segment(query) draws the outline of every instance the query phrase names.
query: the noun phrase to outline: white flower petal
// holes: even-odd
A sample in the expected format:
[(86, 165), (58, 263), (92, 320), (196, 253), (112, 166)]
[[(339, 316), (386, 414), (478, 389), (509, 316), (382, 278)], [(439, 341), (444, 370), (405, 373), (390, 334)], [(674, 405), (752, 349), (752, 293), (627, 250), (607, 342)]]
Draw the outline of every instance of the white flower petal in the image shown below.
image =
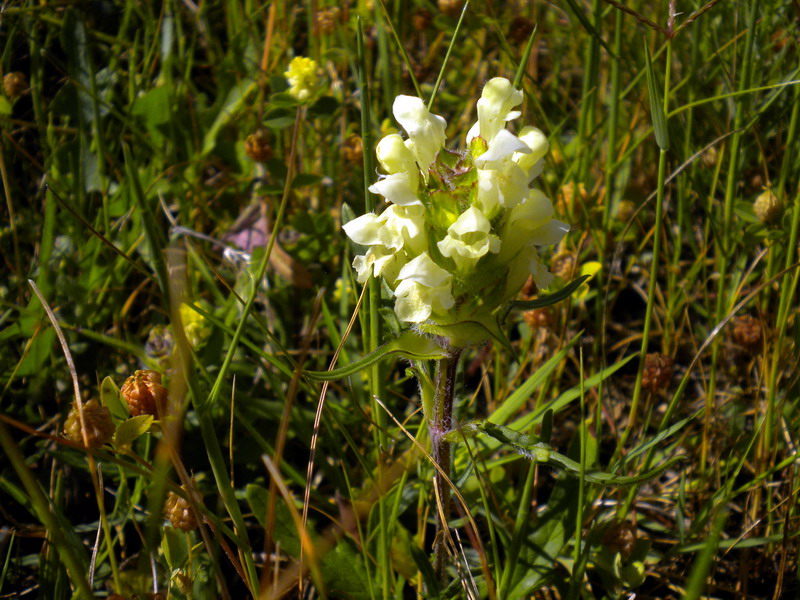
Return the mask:
[(393, 106), (393, 114), (408, 134), (407, 147), (414, 155), (424, 176), (439, 150), (444, 146), (446, 122), (441, 116), (435, 115), (429, 111), (422, 100), (416, 97), (400, 95), (395, 100)]
[(376, 155), (381, 165), (386, 172), (390, 174), (404, 173), (412, 177), (417, 177), (418, 170), (415, 157), (407, 147), (404, 140), (399, 134), (390, 134), (381, 139), (376, 146)]
[(503, 127), (505, 122), (518, 116), (519, 112), (510, 110), (522, 102), (524, 96), (521, 90), (516, 90), (508, 79), (498, 77), (491, 80), (484, 87), (481, 98), (477, 104), (478, 120), (480, 124), (480, 135), (489, 143)]
[(427, 252), (424, 252), (406, 264), (401, 270), (398, 276), (398, 280), (404, 280), (413, 281), (429, 287), (438, 287), (449, 281), (452, 276), (447, 271), (436, 264), (430, 257)]
[(453, 259), (460, 271), (466, 271), (474, 267), (481, 258), (489, 252), (498, 253), (500, 246), (500, 241), (498, 237), (490, 233), (491, 226), (490, 221), (474, 206), (466, 210), (448, 229), (448, 235), (441, 241), (437, 245), (442, 255)]
[(570, 229), (568, 224), (554, 219), (552, 219), (532, 232), (530, 236), (530, 243), (537, 246), (554, 245), (560, 242)]
[(525, 154), (530, 154), (532, 149), (509, 131), (501, 129), (490, 142), (487, 151), (476, 158), (474, 162), (477, 167), (482, 168), (489, 162), (499, 161), (516, 153)]
[(378, 216), (373, 213), (367, 213), (354, 219), (343, 225), (343, 228), (347, 236), (354, 242), (361, 245), (371, 245), (381, 243), (380, 228), (381, 222)]
[(418, 198), (416, 194), (417, 185), (416, 176), (412, 177), (407, 173), (395, 173), (386, 176), (370, 186), (368, 190), (373, 193), (383, 196), (386, 202), (390, 202), (399, 206), (412, 206), (417, 205), (422, 206), (422, 202)]
[(515, 153), (512, 158), (528, 175), (529, 181), (531, 181), (540, 174), (543, 167), (542, 159), (546, 154), (549, 148), (549, 143), (545, 135), (538, 129), (534, 127), (525, 127), (519, 134), (519, 139), (527, 145), (531, 151), (528, 153)]

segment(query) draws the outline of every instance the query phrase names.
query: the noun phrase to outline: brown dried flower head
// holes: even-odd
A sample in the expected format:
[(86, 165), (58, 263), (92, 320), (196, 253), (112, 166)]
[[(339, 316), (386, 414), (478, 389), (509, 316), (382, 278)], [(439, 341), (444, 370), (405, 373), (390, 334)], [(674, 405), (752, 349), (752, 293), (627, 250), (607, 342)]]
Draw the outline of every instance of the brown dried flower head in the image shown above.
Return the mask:
[(329, 34), (335, 31), (336, 26), (340, 19), (340, 9), (337, 7), (332, 7), (327, 9), (318, 11), (315, 17), (318, 32), (324, 34)]
[(659, 353), (650, 353), (646, 355), (644, 371), (642, 381), (642, 387), (654, 393), (660, 389), (665, 389), (669, 384), (672, 378), (673, 372), (673, 362), (671, 358)]
[(534, 28), (534, 23), (527, 17), (520, 15), (516, 15), (512, 20), (509, 26), (508, 37), (513, 43), (520, 43), (527, 42)]
[(164, 507), (164, 515), (170, 522), (172, 526), (186, 532), (194, 530), (199, 526), (193, 510), (189, 502), (179, 495), (169, 492)]
[(582, 182), (576, 185), (575, 182), (569, 182), (560, 188), (557, 196), (556, 211), (560, 214), (571, 214), (572, 212), (579, 211), (581, 206), (585, 204), (589, 198), (589, 194)]
[(343, 158), (349, 163), (355, 165), (361, 165), (363, 160), (363, 143), (361, 137), (355, 134), (352, 134), (347, 137), (342, 146), (341, 150)]
[(5, 75), (3, 79), (3, 89), (5, 94), (9, 99), (14, 100), (23, 95), (28, 89), (28, 83), (25, 74), (21, 72), (10, 72)]
[(576, 258), (575, 254), (569, 251), (562, 251), (553, 256), (551, 263), (551, 271), (557, 276), (566, 281), (572, 279), (575, 270), (576, 262)]
[(127, 379), (120, 391), (128, 404), (132, 416), (147, 415), (152, 415), (157, 418), (165, 411), (169, 391), (161, 385), (161, 376), (158, 372), (150, 370), (138, 370)]
[(437, 5), (440, 12), (448, 16), (453, 17), (458, 16), (462, 9), (464, 4), (464, 0), (438, 0)]
[(418, 8), (412, 16), (412, 28), (417, 31), (422, 31), (428, 28), (431, 24), (433, 20), (432, 14), (424, 8)]
[(267, 162), (273, 155), (273, 151), (268, 139), (269, 135), (265, 128), (260, 128), (246, 138), (244, 149), (248, 157), (257, 162)]
[(762, 327), (761, 322), (758, 318), (751, 315), (742, 315), (734, 317), (732, 333), (734, 341), (739, 345), (749, 351), (757, 351), (762, 341)]
[[(86, 425), (86, 436), (88, 443), (88, 448), (97, 448), (110, 442), (115, 432), (115, 428), (108, 408), (100, 405), (93, 399), (83, 404), (83, 418)], [(74, 442), (84, 445), (80, 417), (77, 407), (73, 405), (65, 423), (64, 430), (67, 437)]]
[(626, 560), (630, 557), (635, 547), (637, 538), (635, 527), (628, 521), (614, 521), (608, 525), (603, 535), (602, 544), (609, 550), (614, 553), (619, 552), (623, 559)]
[(540, 308), (527, 311), (523, 314), (524, 321), (533, 329), (548, 327), (552, 325), (553, 321), (553, 313), (547, 308)]

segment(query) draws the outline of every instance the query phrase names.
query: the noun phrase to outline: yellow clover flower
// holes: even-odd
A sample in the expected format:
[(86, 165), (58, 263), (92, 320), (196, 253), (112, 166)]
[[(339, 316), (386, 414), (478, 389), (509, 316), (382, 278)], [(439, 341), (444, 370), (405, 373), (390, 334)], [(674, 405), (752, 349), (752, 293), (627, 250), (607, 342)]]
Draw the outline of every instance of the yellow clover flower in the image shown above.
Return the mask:
[(319, 86), (318, 67), (317, 63), (312, 59), (305, 57), (295, 57), (290, 63), (288, 69), (284, 74), (290, 85), (289, 93), (299, 101), (304, 102), (308, 101), (316, 92)]

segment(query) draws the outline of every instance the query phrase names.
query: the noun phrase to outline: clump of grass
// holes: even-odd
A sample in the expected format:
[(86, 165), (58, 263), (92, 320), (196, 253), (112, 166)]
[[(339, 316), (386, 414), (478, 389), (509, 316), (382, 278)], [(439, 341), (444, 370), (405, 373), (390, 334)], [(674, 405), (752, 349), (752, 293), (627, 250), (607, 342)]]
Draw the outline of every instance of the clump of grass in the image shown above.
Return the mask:
[[(56, 598), (87, 596), (392, 598), (397, 597), (701, 597), (790, 598), (797, 594), (798, 271), (800, 94), (796, 19), (786, 3), (662, 5), (594, 1), (566, 5), (470, 3), (457, 33), (460, 12), (428, 2), (326, 3), (99, 3), (91, 7), (18, 3), (3, 12), (0, 176), (4, 192), (1, 373), (2, 594)], [(572, 231), (547, 258), (563, 285), (586, 271), (596, 275), (567, 301), (514, 320), (509, 333), (514, 353), (491, 344), (465, 351), (456, 378), (450, 478), (455, 488), (453, 517), (445, 531), (445, 577), (436, 577), (431, 560), (437, 507), (429, 440), (418, 408), (434, 371), (424, 355), (410, 364), (391, 352), (364, 370), (358, 361), (400, 333), (386, 292), (374, 283), (362, 294), (350, 266), (355, 252), (339, 229), (343, 220), (374, 209), (374, 141), (395, 126), (390, 120), (393, 98), (402, 93), (431, 98), (448, 123), (448, 139), (465, 137), (483, 84), (495, 75), (513, 78), (521, 62), (527, 121), (543, 129), (552, 146), (540, 184)], [(136, 370), (154, 370), (170, 393), (163, 413), (133, 415), (119, 389)], [(115, 436), (96, 447), (65, 431), (68, 415), (91, 402), (109, 409)], [(296, 55), (316, 61), (320, 87), (299, 102), (284, 74)], [(321, 384), (309, 373), (350, 368), (347, 378)], [(171, 524), (164, 506), (181, 508)]]

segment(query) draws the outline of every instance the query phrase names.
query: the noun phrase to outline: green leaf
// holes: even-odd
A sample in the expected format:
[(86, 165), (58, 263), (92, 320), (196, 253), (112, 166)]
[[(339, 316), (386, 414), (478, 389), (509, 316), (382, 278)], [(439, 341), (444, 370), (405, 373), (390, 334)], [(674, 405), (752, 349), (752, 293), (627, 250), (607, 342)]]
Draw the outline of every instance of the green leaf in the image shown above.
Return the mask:
[(216, 145), (216, 140), (220, 130), (232, 120), (237, 113), (241, 110), (249, 96), (257, 87), (257, 83), (253, 80), (243, 80), (229, 92), (224, 104), (214, 122), (204, 136), (202, 151), (203, 157), (213, 151)]
[(189, 556), (186, 536), (183, 532), (172, 527), (165, 527), (161, 546), (166, 560), (171, 569), (175, 570), (183, 568), (187, 561)]
[(651, 110), (651, 115), (657, 143), (660, 149), (665, 151), (669, 149), (669, 137), (663, 103), (660, 92), (657, 86), (656, 79), (652, 66), (649, 48), (645, 40), (644, 46), (645, 50), (648, 92)]
[(371, 585), (367, 578), (362, 556), (355, 551), (351, 542), (346, 538), (341, 538), (333, 549), (321, 558), (320, 565), (327, 587), (327, 591), (332, 598), (342, 598), (350, 600), (370, 600), (374, 597), (370, 592)]
[(306, 173), (301, 173), (296, 176), (292, 181), (291, 187), (294, 189), (318, 184), (322, 181), (322, 177), (318, 175)]
[[(276, 502), (275, 517), (272, 535), (275, 541), (279, 542), (283, 550), (292, 556), (299, 556), (300, 548), (300, 539), (294, 526), (288, 509), (281, 499)], [(248, 484), (245, 489), (245, 497), (256, 519), (262, 527), (267, 527), (266, 519), (268, 503), (268, 489), (255, 484)]]
[[(538, 436), (524, 434), (503, 426), (486, 421), (475, 425), (479, 430), (503, 444), (511, 447), (528, 459), (562, 469), (574, 476), (581, 476), (581, 464), (557, 452), (550, 446), (542, 442)], [(606, 486), (621, 487), (641, 484), (657, 477), (678, 462), (684, 460), (685, 456), (676, 456), (657, 467), (634, 476), (619, 476), (615, 474), (596, 470), (584, 470), (584, 477), (586, 482)]]
[(106, 377), (101, 384), (100, 389), (100, 396), (101, 404), (109, 409), (115, 422), (118, 423), (127, 419), (130, 415), (129, 410), (121, 395), (120, 391), (115, 382), (111, 377)]
[(504, 322), (510, 311), (515, 309), (524, 310), (531, 310), (546, 307), (557, 303), (568, 298), (574, 292), (592, 275), (586, 274), (575, 279), (556, 292), (530, 301), (513, 301), (508, 304), (499, 322)]
[(362, 370), (391, 355), (396, 355), (411, 360), (427, 360), (444, 358), (448, 353), (433, 339), (421, 336), (413, 332), (409, 331), (404, 333), (399, 337), (387, 343), (370, 353), (360, 360), (343, 367), (329, 371), (304, 371), (305, 377), (317, 381), (331, 381), (345, 378)]
[(0, 96), (0, 115), (7, 116), (11, 115), (12, 111), (12, 107), (8, 99), (4, 96)]
[(127, 419), (118, 426), (113, 440), (113, 444), (116, 449), (121, 452), (129, 452), (131, 444), (142, 435), (148, 431), (153, 423), (154, 419), (153, 415), (141, 415)]
[(309, 107), (309, 114), (313, 116), (331, 116), (336, 112), (339, 107), (339, 104), (336, 99), (330, 96), (322, 96)]

